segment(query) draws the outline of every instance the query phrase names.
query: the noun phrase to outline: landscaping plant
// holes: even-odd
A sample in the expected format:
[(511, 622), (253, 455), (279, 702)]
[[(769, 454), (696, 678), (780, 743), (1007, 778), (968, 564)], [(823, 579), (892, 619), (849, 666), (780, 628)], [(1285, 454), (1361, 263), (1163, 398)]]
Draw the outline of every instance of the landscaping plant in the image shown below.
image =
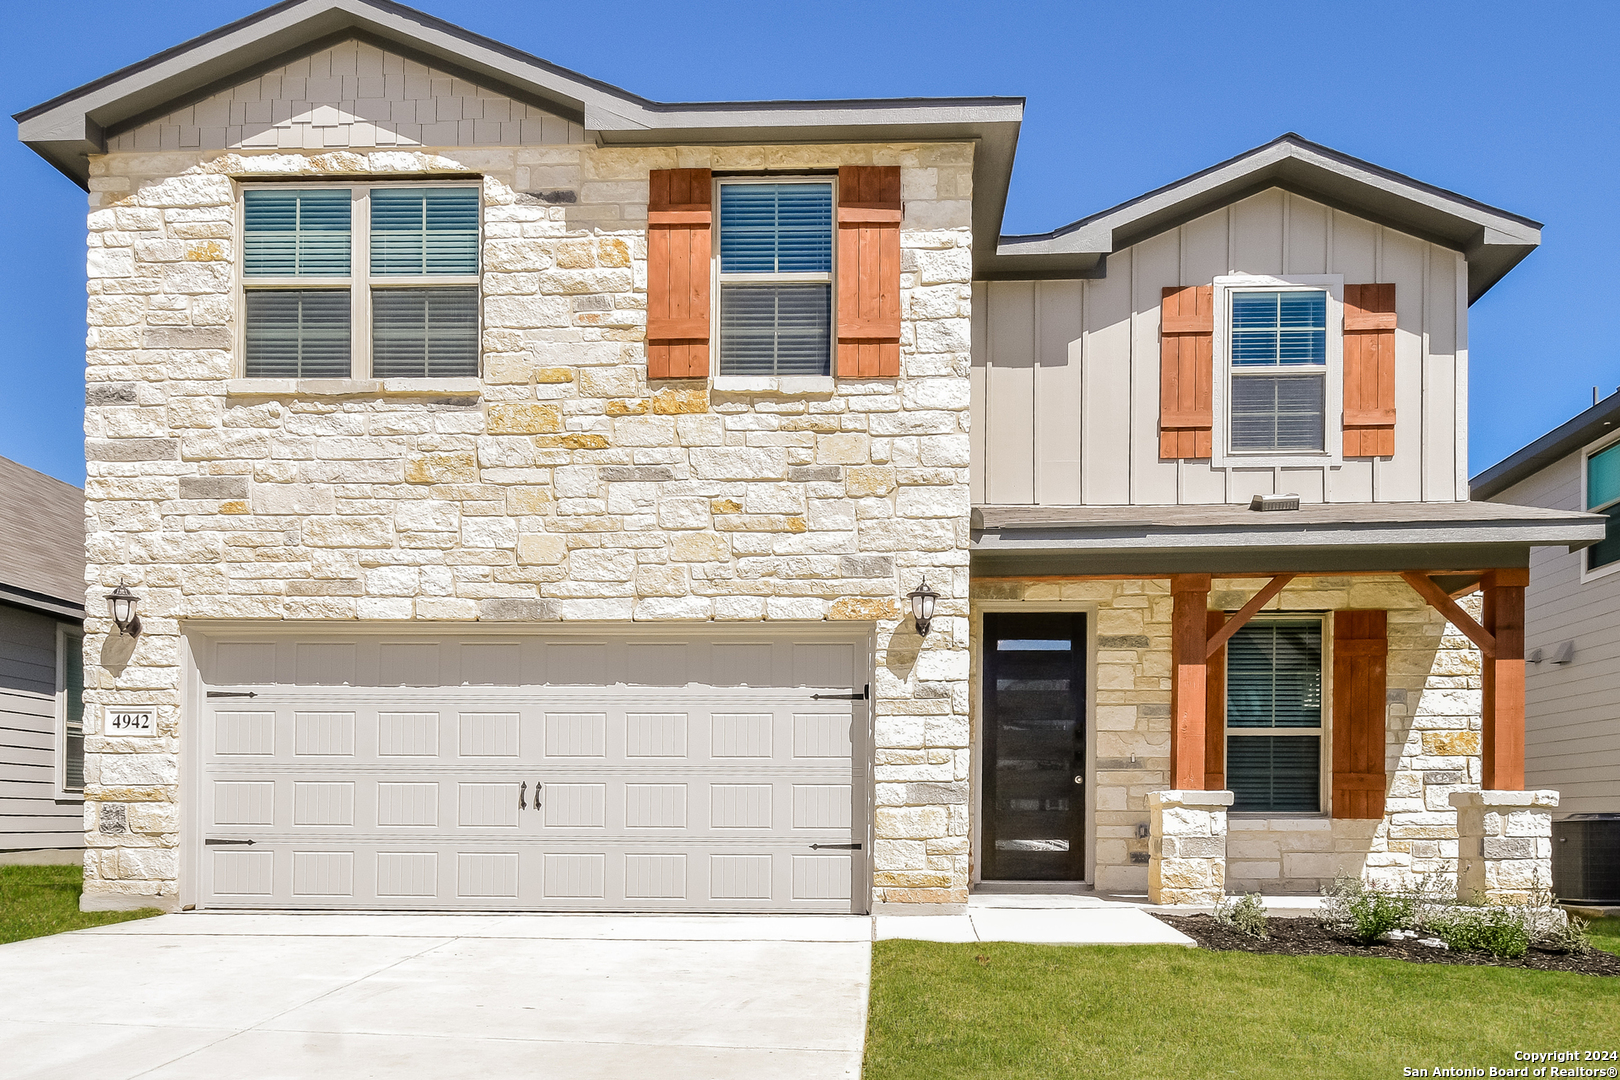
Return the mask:
[(1269, 917), (1259, 893), (1253, 893), (1238, 897), (1224, 897), (1215, 906), (1213, 917), (1218, 924), (1242, 935), (1259, 940), (1269, 940)]
[(1416, 921), (1419, 904), (1416, 893), (1388, 889), (1368, 884), (1355, 877), (1340, 874), (1326, 892), (1318, 917), (1324, 927), (1342, 933), (1348, 933), (1364, 944), (1373, 942), (1391, 930), (1409, 927)]

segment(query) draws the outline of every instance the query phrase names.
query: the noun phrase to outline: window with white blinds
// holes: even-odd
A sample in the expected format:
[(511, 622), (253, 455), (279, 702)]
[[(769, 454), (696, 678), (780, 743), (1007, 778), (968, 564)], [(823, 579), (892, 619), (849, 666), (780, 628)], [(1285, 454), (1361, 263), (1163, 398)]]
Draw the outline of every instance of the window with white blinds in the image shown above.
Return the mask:
[(446, 378), (478, 375), (480, 188), (469, 183), (250, 188), (243, 195), (244, 374), (251, 378)]
[(1239, 629), (1227, 642), (1226, 677), (1226, 774), (1228, 788), (1234, 792), (1234, 812), (1318, 812), (1321, 808), (1323, 696), (1323, 633), (1320, 619), (1284, 620), (1254, 620)]
[(1230, 445), (1232, 453), (1323, 452), (1326, 446), (1328, 349), (1327, 292), (1317, 289), (1297, 290), (1236, 290), (1229, 293), (1229, 382)]
[(831, 181), (760, 182), (739, 180), (719, 184), (718, 238), (720, 374), (750, 376), (817, 376), (831, 373), (834, 218), (834, 193)]

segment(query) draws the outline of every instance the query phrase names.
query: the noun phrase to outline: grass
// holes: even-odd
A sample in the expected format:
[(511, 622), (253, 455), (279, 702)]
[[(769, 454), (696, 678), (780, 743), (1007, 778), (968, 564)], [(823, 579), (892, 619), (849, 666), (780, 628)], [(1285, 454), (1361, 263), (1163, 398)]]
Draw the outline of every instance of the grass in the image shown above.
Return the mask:
[[(874, 944), (866, 1080), (984, 1080), (1113, 1076), (1142, 1080), (1217, 1077), (1269, 1078), (1401, 1076), (1403, 1068), (1510, 1066), (1516, 1050), (1571, 1046), (1611, 1048), (1615, 1016), (1620, 1015), (1620, 979), (1511, 969), (1431, 965), (1345, 957), (1284, 957), (1161, 946), (1085, 947), (885, 941)], [(1605, 941), (1620, 944), (1612, 926)]]
[(1592, 944), (1596, 947), (1614, 953), (1620, 953), (1620, 918), (1606, 918), (1592, 921), (1589, 926)]
[(162, 913), (153, 908), (122, 912), (81, 912), (78, 907), (82, 884), (82, 867), (75, 865), (0, 865), (0, 944), (148, 917)]

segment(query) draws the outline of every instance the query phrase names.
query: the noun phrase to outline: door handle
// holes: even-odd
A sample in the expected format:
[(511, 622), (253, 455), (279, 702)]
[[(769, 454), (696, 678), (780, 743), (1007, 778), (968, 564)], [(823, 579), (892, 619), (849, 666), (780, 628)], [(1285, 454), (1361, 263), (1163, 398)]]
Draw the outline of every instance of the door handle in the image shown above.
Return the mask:
[(525, 796), (527, 785), (525, 781), (520, 784), (519, 811), (527, 809)]
[(542, 796), (543, 784), (537, 780), (535, 796), (533, 803), (533, 808), (539, 811), (542, 807)]

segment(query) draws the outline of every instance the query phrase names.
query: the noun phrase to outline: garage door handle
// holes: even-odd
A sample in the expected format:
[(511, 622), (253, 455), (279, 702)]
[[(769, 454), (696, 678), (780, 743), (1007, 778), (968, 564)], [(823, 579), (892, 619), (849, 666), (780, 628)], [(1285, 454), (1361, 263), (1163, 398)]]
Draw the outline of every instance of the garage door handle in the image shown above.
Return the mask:
[(814, 844), (810, 845), (811, 850), (830, 849), (855, 850), (862, 850), (862, 843), (853, 843), (849, 844)]
[(215, 691), (208, 691), (205, 696), (210, 699), (221, 698), (256, 698), (256, 692), (237, 692)]
[(812, 694), (812, 700), (870, 700), (870, 684), (865, 684), (863, 692), (858, 694)]
[(525, 798), (527, 784), (523, 781), (520, 785), (519, 811), (527, 809)]
[(255, 842), (250, 839), (224, 839), (209, 838), (205, 839), (205, 846), (252, 846)]

